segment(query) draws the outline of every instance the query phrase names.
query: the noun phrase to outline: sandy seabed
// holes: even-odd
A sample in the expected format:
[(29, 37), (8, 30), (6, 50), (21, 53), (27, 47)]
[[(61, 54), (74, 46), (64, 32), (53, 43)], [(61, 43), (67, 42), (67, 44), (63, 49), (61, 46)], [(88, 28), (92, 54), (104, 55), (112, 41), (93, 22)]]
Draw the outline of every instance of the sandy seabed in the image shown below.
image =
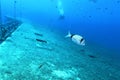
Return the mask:
[(119, 80), (120, 78), (120, 66), (114, 65), (112, 65), (112, 61), (111, 63), (109, 59), (107, 62), (107, 59), (102, 57), (89, 49), (77, 46), (68, 39), (65, 39), (63, 35), (61, 35), (55, 31), (43, 26), (38, 26), (40, 27), (39, 29), (35, 27), (36, 26), (28, 23), (24, 23), (14, 32), (13, 32), (11, 36), (6, 39), (0, 46), (0, 80)]

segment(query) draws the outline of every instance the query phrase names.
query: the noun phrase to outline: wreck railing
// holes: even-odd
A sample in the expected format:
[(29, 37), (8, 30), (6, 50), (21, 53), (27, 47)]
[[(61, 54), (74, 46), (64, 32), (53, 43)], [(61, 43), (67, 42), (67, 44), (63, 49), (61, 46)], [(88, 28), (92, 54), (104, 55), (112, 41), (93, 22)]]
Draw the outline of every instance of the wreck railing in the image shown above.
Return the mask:
[(5, 39), (6, 41), (6, 38), (10, 36), (12, 32), (14, 32), (18, 27), (18, 25), (19, 27), (22, 22), (18, 20), (10, 18), (11, 17), (7, 17), (7, 22), (4, 24), (0, 24), (0, 43), (4, 41)]

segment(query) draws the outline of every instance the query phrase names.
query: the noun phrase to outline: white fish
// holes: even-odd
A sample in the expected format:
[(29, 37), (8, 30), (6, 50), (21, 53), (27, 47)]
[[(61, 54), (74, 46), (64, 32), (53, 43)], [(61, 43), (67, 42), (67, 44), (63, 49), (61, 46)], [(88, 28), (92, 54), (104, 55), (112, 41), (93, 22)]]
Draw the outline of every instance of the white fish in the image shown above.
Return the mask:
[(71, 34), (69, 31), (68, 34), (64, 37), (68, 38), (68, 37), (72, 39), (72, 41), (79, 45), (85, 46), (85, 40), (82, 36), (75, 34)]

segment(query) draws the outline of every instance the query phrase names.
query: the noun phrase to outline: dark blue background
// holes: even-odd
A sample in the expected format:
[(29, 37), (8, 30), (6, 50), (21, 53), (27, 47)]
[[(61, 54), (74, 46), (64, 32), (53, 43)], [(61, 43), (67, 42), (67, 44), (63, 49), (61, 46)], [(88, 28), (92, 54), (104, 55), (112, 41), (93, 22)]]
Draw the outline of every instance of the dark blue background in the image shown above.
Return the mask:
[[(25, 18), (35, 23), (43, 25), (54, 26), (54, 28), (56, 28), (60, 29), (65, 35), (69, 29), (71, 32), (72, 33), (76, 33), (81, 35), (85, 37), (87, 43), (88, 42), (92, 42), (103, 46), (114, 50), (120, 51), (120, 0), (61, 0), (65, 14), (65, 19), (63, 20), (59, 20), (59, 14), (57, 6), (57, 0), (15, 0), (17, 1), (16, 6), (16, 13), (17, 17), (20, 17)], [(14, 16), (14, 0), (3, 0), (1, 1), (2, 5), (2, 12), (3, 20), (5, 15)]]

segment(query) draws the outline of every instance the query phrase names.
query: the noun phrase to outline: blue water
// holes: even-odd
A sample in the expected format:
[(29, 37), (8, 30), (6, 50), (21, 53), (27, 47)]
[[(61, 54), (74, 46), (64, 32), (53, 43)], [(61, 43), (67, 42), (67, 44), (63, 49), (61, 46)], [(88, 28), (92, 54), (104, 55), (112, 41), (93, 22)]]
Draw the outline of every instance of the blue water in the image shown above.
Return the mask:
[[(119, 31), (120, 23), (119, 24), (120, 18), (120, 4), (119, 0), (97, 0), (78, 0), (74, 1), (74, 0), (65, 1), (61, 0), (64, 11), (65, 19), (63, 20), (59, 20), (59, 15), (58, 8), (56, 8), (57, 4), (57, 0), (43, 0), (45, 1), (39, 0), (34, 1), (32, 0), (27, 1), (22, 0), (18, 0), (16, 4), (16, 12), (17, 16), (26, 18), (34, 22), (39, 24), (53, 26), (61, 28), (59, 29), (63, 29), (67, 32), (69, 30), (74, 33), (77, 33), (82, 35), (85, 36), (86, 40), (88, 41), (92, 41), (102, 45), (108, 47), (115, 49), (119, 51), (120, 39)], [(0, 2), (2, 2), (3, 17), (5, 15), (10, 15), (12, 16), (14, 12), (14, 1), (5, 0)]]
[[(68, 31), (69, 31), (74, 34), (79, 34), (83, 36), (85, 38), (87, 47), (91, 49), (92, 49), (92, 51), (96, 50), (97, 47), (98, 51), (103, 55), (111, 55), (115, 57), (118, 62), (115, 63), (119, 64), (120, 60), (119, 57), (120, 59), (120, 0), (5, 0), (1, 0), (1, 5), (2, 19), (3, 23), (5, 21), (4, 16), (9, 16), (13, 17), (15, 16), (21, 18), (19, 19), (24, 18), (28, 20), (28, 21), (34, 24), (48, 26), (54, 30), (57, 29), (55, 30), (62, 33), (60, 34), (64, 37), (63, 35), (66, 35)], [(59, 7), (58, 6), (58, 1), (60, 1), (62, 5), (61, 6), (64, 12), (64, 19), (60, 19)], [(100, 80), (104, 80), (102, 79), (97, 79)], [(114, 79), (109, 79), (111, 80), (115, 79), (113, 78)]]

